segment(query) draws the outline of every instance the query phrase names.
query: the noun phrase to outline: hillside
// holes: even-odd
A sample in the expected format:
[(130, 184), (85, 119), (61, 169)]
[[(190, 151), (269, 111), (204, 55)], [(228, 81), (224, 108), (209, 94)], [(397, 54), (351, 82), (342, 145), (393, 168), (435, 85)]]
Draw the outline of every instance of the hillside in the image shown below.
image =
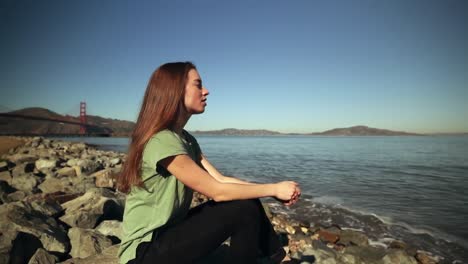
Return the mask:
[(407, 136), (414, 135), (420, 135), (422, 134), (411, 133), (399, 131), (394, 131), (390, 130), (373, 128), (360, 125), (362, 126), (355, 126), (347, 128), (337, 128), (318, 133), (311, 133), (311, 135), (318, 135), (341, 136), (388, 136), (409, 135)]
[[(80, 121), (79, 117), (67, 116), (69, 115), (64, 116), (44, 108), (36, 107), (31, 107), (5, 113), (9, 116), (0, 116), (0, 135), (48, 135), (52, 134), (57, 135), (64, 134), (78, 134), (80, 129), (79, 125)], [(87, 132), (90, 133), (102, 135), (117, 136), (129, 136), (133, 128), (134, 124), (133, 122), (104, 118), (97, 116), (87, 116)], [(22, 118), (25, 116), (29, 118)]]

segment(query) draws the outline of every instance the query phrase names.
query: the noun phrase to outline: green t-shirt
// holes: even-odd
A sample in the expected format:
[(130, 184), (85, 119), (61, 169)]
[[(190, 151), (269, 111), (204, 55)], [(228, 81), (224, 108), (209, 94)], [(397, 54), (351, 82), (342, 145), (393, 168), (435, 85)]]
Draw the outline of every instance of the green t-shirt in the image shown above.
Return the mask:
[(199, 159), (201, 152), (198, 144), (194, 137), (184, 130), (183, 133), (184, 137), (180, 137), (177, 133), (169, 130), (164, 130), (155, 134), (148, 142), (145, 146), (142, 159), (142, 172), (141, 176), (144, 184), (144, 188), (133, 187), (126, 198), (125, 209), (123, 219), (123, 228), (124, 236), (121, 242), (119, 253), (120, 263), (124, 264), (135, 258), (137, 245), (142, 242), (147, 242), (151, 241), (154, 231), (163, 226), (169, 224), (174, 224), (183, 219), (186, 215), (190, 207), (193, 191), (162, 167), (158, 166), (158, 162), (168, 157), (183, 154), (187, 154), (200, 166)]

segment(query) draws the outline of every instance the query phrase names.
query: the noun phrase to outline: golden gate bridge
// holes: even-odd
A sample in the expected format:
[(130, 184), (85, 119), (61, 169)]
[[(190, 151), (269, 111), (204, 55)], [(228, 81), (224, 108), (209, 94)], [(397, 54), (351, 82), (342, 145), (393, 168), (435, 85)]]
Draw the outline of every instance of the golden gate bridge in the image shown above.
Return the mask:
[[(112, 132), (109, 128), (104, 127), (92, 124), (88, 124), (87, 120), (86, 107), (86, 102), (80, 102), (80, 109), (79, 122), (69, 120), (61, 119), (57, 119), (46, 117), (35, 116), (15, 113), (0, 113), (0, 117), (8, 117), (20, 119), (31, 120), (47, 121), (52, 122), (57, 122), (61, 124), (68, 124), (75, 125), (79, 126), (79, 133), (63, 133), (57, 134), (51, 133), (47, 133), (46, 136), (61, 136), (70, 137), (81, 136), (79, 137), (88, 136), (110, 136)], [(31, 135), (38, 135), (33, 133), (14, 133), (11, 135), (22, 135), (26, 136)]]

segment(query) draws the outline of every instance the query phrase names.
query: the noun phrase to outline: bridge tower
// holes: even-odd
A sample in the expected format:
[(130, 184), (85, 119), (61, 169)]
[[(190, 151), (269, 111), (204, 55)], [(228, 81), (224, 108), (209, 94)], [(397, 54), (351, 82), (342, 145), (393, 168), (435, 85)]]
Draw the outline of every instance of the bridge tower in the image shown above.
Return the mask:
[(81, 135), (85, 135), (86, 133), (86, 102), (80, 102), (80, 133)]

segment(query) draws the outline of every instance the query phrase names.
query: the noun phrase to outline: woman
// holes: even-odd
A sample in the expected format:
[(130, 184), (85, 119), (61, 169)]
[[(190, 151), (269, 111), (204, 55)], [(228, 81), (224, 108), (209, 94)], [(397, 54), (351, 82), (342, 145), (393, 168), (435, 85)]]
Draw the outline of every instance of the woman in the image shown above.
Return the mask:
[[(296, 182), (288, 181), (271, 184), (255, 184), (222, 175), (203, 155), (195, 138), (183, 129), (191, 115), (203, 113), (207, 104), (208, 90), (204, 87), (195, 66), (189, 61), (163, 64), (152, 74), (144, 96), (138, 119), (132, 135), (128, 156), (119, 179), (119, 189), (127, 194), (123, 223), (124, 234), (119, 253), (120, 263), (191, 263), (200, 259), (212, 252), (224, 241), (230, 237), (229, 259), (236, 263), (255, 263), (256, 259), (263, 256), (270, 257), (274, 263), (281, 261), (285, 254), (258, 198), (270, 196), (282, 201), (287, 205), (293, 205), (300, 195), (300, 190)], [(193, 189), (213, 199), (190, 210)]]

